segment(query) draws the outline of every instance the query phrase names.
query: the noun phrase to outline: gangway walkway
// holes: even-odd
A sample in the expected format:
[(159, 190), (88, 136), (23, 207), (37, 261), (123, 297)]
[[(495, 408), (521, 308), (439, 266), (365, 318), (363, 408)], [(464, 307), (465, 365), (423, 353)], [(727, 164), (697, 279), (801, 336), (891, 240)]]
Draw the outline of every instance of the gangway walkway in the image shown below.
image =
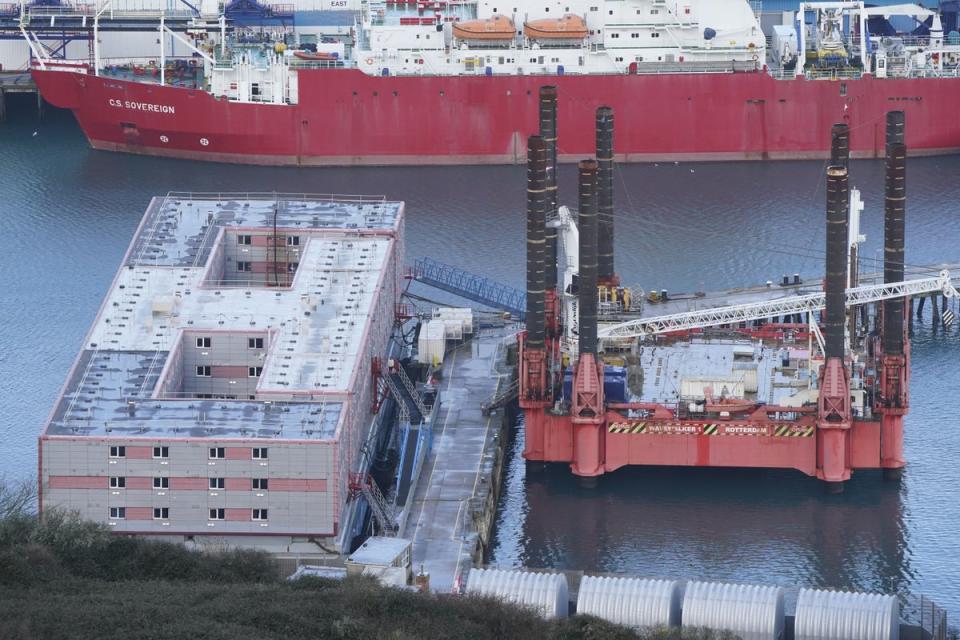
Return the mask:
[(434, 424), (433, 446), (413, 495), (412, 510), (401, 535), (413, 540), (413, 559), (415, 572), (422, 568), (430, 574), (430, 586), (432, 591), (450, 593), (461, 574), (472, 566), (478, 535), (472, 525), (472, 506), (480, 502), (490, 489), (489, 477), (493, 437), (499, 431), (494, 417), (484, 417), (481, 404), (496, 393), (498, 386), (508, 384), (508, 379), (499, 377), (496, 367), (504, 343), (513, 333), (506, 329), (483, 330), (479, 338), (457, 348), (447, 355), (443, 371), (442, 403)]
[(485, 306), (510, 312), (514, 316), (522, 321), (525, 315), (526, 301), (525, 292), (495, 281), (428, 258), (420, 258), (415, 261), (411, 276), (414, 280), (454, 294)]

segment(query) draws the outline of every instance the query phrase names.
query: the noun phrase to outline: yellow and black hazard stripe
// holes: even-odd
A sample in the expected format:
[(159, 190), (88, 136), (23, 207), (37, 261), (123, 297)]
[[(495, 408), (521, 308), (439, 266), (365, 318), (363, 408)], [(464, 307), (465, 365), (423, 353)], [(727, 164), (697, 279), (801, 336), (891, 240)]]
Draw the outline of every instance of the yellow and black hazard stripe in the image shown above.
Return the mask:
[(608, 433), (625, 434), (641, 434), (645, 432), (647, 427), (646, 423), (614, 423), (608, 426)]
[(716, 435), (718, 431), (719, 425), (717, 424), (708, 424), (703, 426), (703, 435)]
[(778, 425), (774, 435), (780, 437), (812, 437), (815, 431), (815, 427), (811, 425), (804, 426), (788, 425)]

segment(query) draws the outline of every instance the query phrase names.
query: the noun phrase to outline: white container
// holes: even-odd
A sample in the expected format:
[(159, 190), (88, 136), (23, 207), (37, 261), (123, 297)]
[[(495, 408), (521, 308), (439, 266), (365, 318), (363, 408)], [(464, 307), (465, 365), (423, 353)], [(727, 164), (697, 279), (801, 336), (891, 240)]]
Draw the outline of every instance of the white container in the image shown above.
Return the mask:
[(899, 604), (896, 596), (823, 590), (801, 589), (798, 596), (794, 634), (795, 640), (899, 640)]
[(777, 587), (703, 582), (688, 582), (683, 599), (682, 624), (684, 628), (704, 627), (716, 631), (729, 631), (742, 640), (777, 640), (782, 638), (784, 629), (784, 600), (783, 589)]
[(437, 365), (441, 363), (445, 354), (446, 340), (446, 334), (445, 323), (442, 319), (433, 319), (426, 323), (422, 328), (419, 336), (418, 345), (418, 353), (417, 358), (420, 363), (431, 365)]
[(614, 623), (639, 629), (649, 627), (674, 627), (680, 625), (681, 593), (680, 585), (678, 581), (615, 577), (584, 576), (580, 583), (577, 600), (577, 614), (589, 614)]
[(471, 569), (469, 576), (466, 593), (493, 597), (532, 609), (545, 618), (566, 618), (568, 614), (568, 586), (565, 574), (533, 572), (519, 570)]

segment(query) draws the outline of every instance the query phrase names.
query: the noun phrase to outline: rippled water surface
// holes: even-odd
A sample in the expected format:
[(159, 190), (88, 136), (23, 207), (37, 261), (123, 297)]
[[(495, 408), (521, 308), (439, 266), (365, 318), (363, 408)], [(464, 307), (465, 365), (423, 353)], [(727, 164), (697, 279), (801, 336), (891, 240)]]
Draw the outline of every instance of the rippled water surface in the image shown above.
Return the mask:
[[(584, 490), (560, 467), (529, 478), (518, 455), (512, 456), (492, 561), (655, 575), (923, 592), (960, 617), (960, 556), (955, 549), (960, 526), (960, 423), (955, 402), (960, 390), (960, 334), (932, 330), (928, 317), (913, 337), (912, 409), (906, 424), (906, 453), (911, 466), (902, 485), (885, 484), (877, 474), (859, 473), (842, 496), (822, 496), (816, 483), (795, 472), (629, 469), (607, 476), (595, 491)], [(31, 479), (36, 473), (36, 438), (150, 197), (170, 191), (272, 191), (380, 194), (407, 201), (407, 259), (425, 255), (516, 285), (523, 283), (525, 173), (521, 167), (312, 169), (308, 170), (237, 167), (135, 157), (90, 151), (70, 114), (50, 110), (42, 123), (24, 102), (0, 126), (0, 275), (0, 399), (0, 472), (10, 479)], [(796, 271), (814, 276), (822, 271), (823, 217), (822, 163), (625, 166), (617, 172), (617, 265), (625, 283), (676, 290), (709, 289), (763, 281)], [(912, 264), (960, 260), (958, 216), (960, 157), (910, 160), (907, 259)], [(851, 172), (867, 203), (862, 230), (869, 237), (861, 255), (873, 259), (882, 245), (882, 163), (855, 162)], [(573, 204), (575, 183), (572, 167), (561, 171), (561, 200)]]

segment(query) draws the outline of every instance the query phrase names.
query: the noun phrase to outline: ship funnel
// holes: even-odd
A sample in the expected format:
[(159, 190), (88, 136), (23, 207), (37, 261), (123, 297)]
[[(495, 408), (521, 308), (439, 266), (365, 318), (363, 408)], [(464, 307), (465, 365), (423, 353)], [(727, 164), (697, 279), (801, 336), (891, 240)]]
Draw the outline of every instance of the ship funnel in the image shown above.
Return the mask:
[(886, 145), (888, 149), (893, 144), (905, 144), (905, 115), (903, 111), (891, 111), (887, 113), (886, 122)]
[(605, 283), (612, 283), (615, 277), (614, 250), (614, 216), (613, 193), (614, 184), (613, 153), (613, 139), (614, 115), (612, 107), (598, 107), (596, 114), (596, 157), (598, 166), (596, 192), (597, 196), (598, 238), (598, 280)]
[(849, 170), (849, 157), (850, 153), (849, 138), (849, 125), (841, 123), (839, 124), (834, 124), (831, 129), (831, 149), (830, 166), (840, 166)]
[[(546, 147), (546, 174), (547, 218), (556, 218), (558, 205), (557, 176), (557, 88), (553, 86), (541, 86), (540, 91), (539, 113), (540, 123), (540, 134)], [(545, 290), (554, 290), (557, 285), (557, 231), (555, 227), (546, 228), (545, 239)]]
[(837, 358), (844, 359), (844, 331), (846, 308), (847, 252), (848, 222), (848, 176), (847, 169), (841, 166), (830, 166), (827, 170), (827, 226), (826, 249), (825, 310), (826, 318), (824, 325), (825, 353), (826, 359)]
[[(885, 171), (885, 213), (884, 236), (884, 283), (903, 282), (905, 269), (904, 263), (906, 192), (906, 146), (900, 142), (887, 145)], [(890, 355), (902, 355), (904, 347), (904, 298), (893, 298), (883, 302), (883, 352)], [(902, 139), (902, 120), (899, 134)]]
[(546, 181), (546, 170), (547, 160), (545, 140), (539, 136), (531, 136), (528, 141), (527, 190), (527, 266), (526, 319), (527, 334), (526, 345), (530, 350), (543, 350), (545, 346), (545, 298), (544, 281), (545, 213), (547, 204)]
[(578, 166), (579, 184), (579, 212), (578, 216), (579, 238), (579, 268), (578, 285), (579, 319), (579, 354), (597, 354), (597, 287), (598, 283), (597, 272), (597, 236), (598, 230), (596, 193), (597, 163), (594, 159), (580, 161)]

